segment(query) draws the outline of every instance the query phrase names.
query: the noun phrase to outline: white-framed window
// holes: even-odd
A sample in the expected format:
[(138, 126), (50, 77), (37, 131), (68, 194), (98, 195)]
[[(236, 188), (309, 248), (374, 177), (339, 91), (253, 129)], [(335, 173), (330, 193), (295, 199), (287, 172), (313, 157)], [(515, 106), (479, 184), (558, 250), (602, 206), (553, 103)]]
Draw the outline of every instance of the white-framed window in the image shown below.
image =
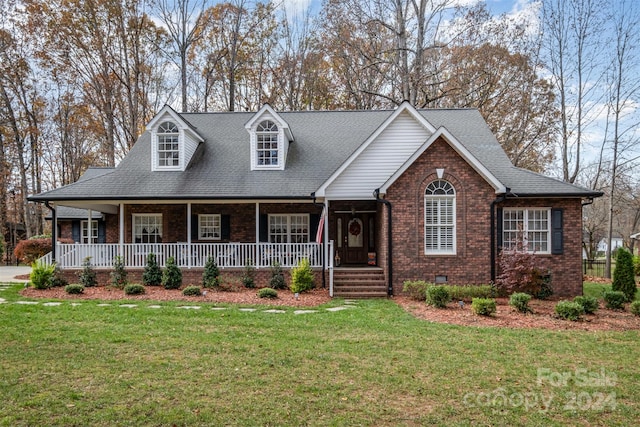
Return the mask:
[(98, 243), (98, 220), (91, 220), (91, 239), (89, 239), (89, 221), (84, 219), (81, 223), (81, 243), (87, 244), (88, 243)]
[(199, 224), (198, 225), (198, 236), (199, 240), (221, 240), (221, 214), (199, 214), (198, 217)]
[(266, 120), (259, 123), (256, 129), (256, 163), (257, 167), (277, 167), (279, 164), (279, 132), (278, 127), (272, 120)]
[(532, 252), (546, 254), (551, 253), (551, 233), (550, 208), (504, 208), (503, 213), (503, 249), (508, 250), (515, 250), (519, 241), (527, 245), (527, 250)]
[(162, 243), (162, 214), (133, 214), (133, 243)]
[(179, 167), (180, 154), (179, 149), (179, 130), (176, 124), (169, 121), (167, 121), (160, 124), (157, 131), (157, 150), (158, 168), (174, 168)]
[(435, 180), (428, 185), (425, 191), (424, 208), (424, 236), (425, 254), (455, 254), (456, 250), (456, 199), (454, 187), (448, 182), (444, 180)]
[(273, 214), (269, 216), (269, 243), (309, 243), (309, 214)]

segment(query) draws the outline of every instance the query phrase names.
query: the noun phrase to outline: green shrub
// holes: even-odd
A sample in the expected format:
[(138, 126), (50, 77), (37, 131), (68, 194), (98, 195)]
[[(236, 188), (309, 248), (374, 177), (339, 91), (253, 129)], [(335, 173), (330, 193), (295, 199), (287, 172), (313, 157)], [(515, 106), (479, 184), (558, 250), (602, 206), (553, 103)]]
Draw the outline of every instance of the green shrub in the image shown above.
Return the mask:
[(532, 297), (532, 296), (526, 293), (515, 293), (510, 296), (509, 305), (515, 308), (518, 312), (523, 313), (528, 313), (532, 311), (528, 305)]
[(446, 288), (451, 296), (452, 300), (459, 300), (470, 301), (474, 298), (491, 298), (496, 296), (497, 291), (493, 286), (489, 285), (469, 285), (461, 286), (449, 285), (445, 285)]
[(67, 280), (65, 279), (61, 270), (59, 266), (56, 263), (54, 273), (51, 283), (51, 287), (64, 287), (69, 284)]
[(179, 289), (182, 284), (182, 273), (180, 269), (176, 264), (174, 257), (169, 257), (167, 261), (166, 267), (162, 275), (162, 284), (165, 289)]
[(631, 303), (629, 307), (631, 313), (637, 316), (640, 316), (640, 301), (635, 301)]
[(634, 301), (637, 290), (635, 279), (632, 254), (624, 248), (618, 248), (616, 259), (616, 266), (613, 273), (612, 288), (613, 291), (620, 291), (624, 293), (628, 302)]
[(124, 286), (124, 293), (127, 295), (141, 295), (146, 293), (145, 289), (143, 285), (139, 284), (128, 284)]
[(439, 285), (435, 285), (433, 286), (429, 286), (426, 291), (426, 302), (427, 304), (438, 308), (442, 308), (446, 307), (447, 303), (451, 301), (451, 297), (446, 287)]
[(496, 303), (495, 299), (489, 298), (472, 298), (471, 310), (477, 315), (490, 316), (496, 313)]
[(158, 286), (162, 284), (162, 271), (157, 262), (156, 257), (154, 253), (149, 253), (147, 256), (147, 260), (145, 268), (142, 277), (143, 284), (149, 286)]
[(213, 257), (209, 256), (206, 262), (204, 267), (203, 278), (203, 282), (202, 284), (204, 288), (218, 288), (220, 285), (219, 270), (216, 262)]
[(583, 306), (577, 302), (564, 300), (557, 303), (555, 307), (555, 312), (557, 316), (562, 319), (574, 321), (578, 321), (585, 312)]
[(245, 288), (255, 288), (255, 268), (253, 265), (251, 260), (247, 260), (241, 280), (242, 283)]
[(271, 277), (269, 283), (270, 288), (275, 289), (285, 289), (286, 285), (282, 269), (280, 263), (276, 261), (271, 267)]
[(85, 287), (81, 284), (70, 284), (64, 287), (65, 291), (65, 292), (69, 294), (82, 294), (84, 291)]
[(293, 293), (300, 293), (309, 290), (313, 289), (314, 285), (314, 277), (313, 272), (310, 266), (309, 260), (306, 258), (301, 258), (296, 266), (291, 271), (291, 283), (290, 288)]
[[(634, 268), (634, 272), (635, 276), (640, 276), (640, 256), (634, 256), (633, 260)], [(0, 253), (0, 257), (1, 259), (1, 255)]]
[(274, 289), (270, 288), (266, 287), (268, 288), (263, 288), (258, 291), (257, 295), (261, 298), (269, 298), (273, 299), (278, 297), (277, 291)]
[(195, 286), (191, 285), (193, 286), (188, 286), (183, 289), (182, 294), (185, 296), (201, 296), (202, 294), (201, 290), (199, 286)]
[(403, 292), (407, 294), (410, 299), (418, 301), (425, 301), (426, 297), (427, 288), (434, 285), (428, 282), (422, 281), (405, 281), (403, 284)]
[(604, 299), (606, 308), (615, 310), (620, 309), (624, 309), (624, 303), (626, 302), (627, 298), (624, 292), (620, 291), (615, 291), (606, 291), (602, 294)]
[(91, 287), (96, 286), (97, 282), (97, 278), (96, 273), (93, 269), (91, 263), (91, 257), (86, 257), (83, 261), (83, 268), (79, 275), (80, 282), (86, 287)]
[(113, 286), (119, 289), (123, 289), (127, 283), (127, 273), (125, 269), (123, 260), (121, 256), (116, 256), (114, 262), (113, 267), (113, 271), (110, 273), (111, 283)]
[(41, 290), (48, 289), (52, 286), (52, 282), (54, 277), (55, 269), (55, 265), (45, 264), (40, 264), (32, 263), (32, 270), (30, 274), (30, 280), (33, 285), (35, 289), (39, 289)]
[(548, 298), (553, 295), (553, 290), (551, 284), (551, 274), (542, 275), (540, 279), (539, 287), (535, 290), (534, 289), (533, 297), (537, 299), (544, 300)]
[(576, 296), (573, 301), (576, 302), (582, 306), (586, 314), (592, 314), (596, 312), (599, 307), (598, 300), (596, 297), (588, 296)]

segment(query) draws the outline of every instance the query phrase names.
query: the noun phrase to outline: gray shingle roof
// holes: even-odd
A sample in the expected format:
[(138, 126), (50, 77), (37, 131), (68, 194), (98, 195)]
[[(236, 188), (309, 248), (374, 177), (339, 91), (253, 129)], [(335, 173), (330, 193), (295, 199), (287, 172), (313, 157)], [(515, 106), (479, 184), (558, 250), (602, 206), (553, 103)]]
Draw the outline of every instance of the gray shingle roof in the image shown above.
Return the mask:
[[(251, 171), (249, 135), (244, 126), (256, 113), (184, 113), (180, 115), (206, 140), (198, 148), (185, 172), (162, 171), (151, 172), (150, 132), (145, 132), (117, 168), (86, 176), (76, 183), (31, 197), (31, 200), (81, 200), (146, 199), (305, 198), (318, 189), (371, 134), (391, 115), (393, 111), (327, 111), (279, 112), (297, 138), (290, 144), (285, 171)], [(501, 182), (515, 194), (523, 196), (548, 195), (587, 197), (600, 195), (598, 193), (513, 166), (478, 111), (474, 109), (440, 109), (419, 111), (436, 128), (444, 126)]]

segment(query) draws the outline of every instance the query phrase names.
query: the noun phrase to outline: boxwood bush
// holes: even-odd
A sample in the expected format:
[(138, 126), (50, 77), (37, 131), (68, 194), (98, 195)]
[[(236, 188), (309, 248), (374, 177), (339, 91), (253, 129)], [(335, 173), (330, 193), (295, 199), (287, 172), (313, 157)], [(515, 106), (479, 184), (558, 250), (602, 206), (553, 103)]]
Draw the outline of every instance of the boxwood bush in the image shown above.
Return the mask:
[(127, 295), (138, 295), (145, 294), (145, 289), (143, 285), (139, 284), (128, 284), (124, 286), (124, 293)]
[(273, 299), (278, 297), (277, 291), (274, 289), (266, 287), (259, 290), (257, 294), (259, 298), (269, 298)]
[(447, 303), (451, 301), (451, 297), (446, 287), (439, 285), (428, 286), (426, 292), (426, 302), (427, 304), (438, 308), (442, 308), (446, 307)]
[(407, 294), (410, 299), (418, 301), (425, 301), (427, 288), (434, 285), (431, 283), (427, 282), (419, 280), (420, 281), (405, 281), (403, 284), (403, 292)]
[(496, 303), (495, 299), (487, 298), (473, 298), (472, 301), (471, 308), (474, 313), (478, 315), (490, 316), (496, 313)]
[(69, 294), (82, 294), (84, 291), (85, 287), (81, 284), (70, 284), (64, 287), (65, 291), (65, 292)]
[(452, 300), (459, 300), (470, 301), (474, 298), (491, 298), (496, 296), (497, 290), (493, 286), (489, 285), (467, 285), (461, 286), (449, 285), (445, 285), (446, 288), (451, 296)]
[(640, 316), (640, 301), (635, 301), (631, 303), (629, 307), (631, 313), (637, 316)]
[(617, 310), (620, 309), (624, 309), (624, 303), (626, 302), (627, 298), (624, 292), (620, 291), (604, 291), (603, 295), (605, 302), (606, 308)]
[(598, 300), (596, 297), (588, 296), (576, 296), (573, 301), (579, 303), (583, 307), (586, 314), (592, 314), (596, 312), (599, 307)]
[(193, 286), (187, 286), (187, 287), (183, 289), (182, 294), (185, 296), (201, 296), (202, 294), (201, 290), (199, 286), (195, 286), (191, 285)]
[(528, 313), (532, 311), (528, 305), (532, 297), (532, 296), (526, 293), (519, 292), (513, 293), (510, 297), (509, 301), (509, 305), (515, 308), (518, 312), (523, 313)]
[(583, 306), (577, 302), (564, 300), (557, 303), (555, 307), (555, 312), (557, 316), (562, 319), (568, 320), (575, 321), (579, 320), (585, 312)]

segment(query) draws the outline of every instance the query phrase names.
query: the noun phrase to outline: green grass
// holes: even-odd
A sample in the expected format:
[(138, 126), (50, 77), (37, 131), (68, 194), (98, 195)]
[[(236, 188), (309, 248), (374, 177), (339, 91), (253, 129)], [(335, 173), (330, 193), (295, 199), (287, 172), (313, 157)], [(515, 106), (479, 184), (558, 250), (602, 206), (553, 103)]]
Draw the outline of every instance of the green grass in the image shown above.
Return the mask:
[[(595, 297), (602, 300), (604, 291), (611, 290), (611, 284), (606, 284), (591, 282), (584, 282), (583, 287), (583, 292), (585, 296), (590, 296)], [(640, 300), (640, 290), (638, 290), (635, 296), (635, 300)]]
[[(97, 307), (97, 301), (83, 301), (73, 308), (67, 300), (57, 307), (12, 304), (18, 298), (18, 286), (0, 293), (9, 303), (0, 304), (0, 425), (13, 426), (49, 425), (82, 425), (103, 426), (126, 425), (179, 426), (242, 425), (363, 425), (367, 426), (474, 425), (623, 425), (640, 418), (640, 372), (637, 366), (638, 331), (614, 332), (562, 332), (450, 326), (417, 320), (388, 300), (359, 301), (356, 308), (330, 313), (323, 308), (342, 304), (337, 299), (313, 314), (295, 315), (290, 307), (285, 314), (240, 311), (236, 305), (218, 312), (205, 305), (199, 310), (176, 309), (185, 303), (159, 303), (163, 309), (148, 308), (153, 302), (136, 301), (137, 308)], [(575, 373), (582, 368), (590, 375), (604, 374), (614, 383), (602, 387), (588, 386), (575, 381)], [(539, 385), (538, 371), (572, 375), (567, 384), (552, 383), (547, 375)]]

